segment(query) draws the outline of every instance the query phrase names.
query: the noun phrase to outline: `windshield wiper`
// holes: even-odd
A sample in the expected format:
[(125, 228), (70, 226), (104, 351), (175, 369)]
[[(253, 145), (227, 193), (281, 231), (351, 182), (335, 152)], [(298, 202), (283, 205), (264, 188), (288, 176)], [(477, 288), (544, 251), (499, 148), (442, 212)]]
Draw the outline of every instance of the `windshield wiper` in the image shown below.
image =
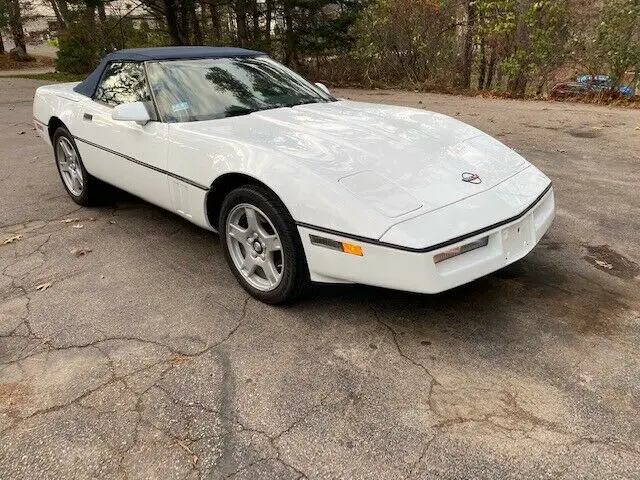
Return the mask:
[(287, 105), (287, 107), (291, 107), (308, 104), (321, 103), (325, 103), (320, 99), (307, 99), (309, 100), (304, 100), (291, 104)]
[(227, 107), (224, 113), (224, 117), (231, 117), (251, 114), (259, 110), (259, 109), (250, 108), (246, 107), (238, 106), (230, 106), (232, 107)]

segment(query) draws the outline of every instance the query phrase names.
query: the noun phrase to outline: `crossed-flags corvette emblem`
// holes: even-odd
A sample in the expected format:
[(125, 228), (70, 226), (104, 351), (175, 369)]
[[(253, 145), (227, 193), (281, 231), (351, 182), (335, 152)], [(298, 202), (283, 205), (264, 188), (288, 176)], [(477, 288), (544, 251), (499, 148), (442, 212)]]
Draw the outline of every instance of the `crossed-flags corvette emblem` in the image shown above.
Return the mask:
[(469, 183), (475, 184), (479, 184), (483, 182), (482, 181), (479, 175), (475, 173), (468, 172), (464, 172), (463, 174), (462, 172), (462, 181)]

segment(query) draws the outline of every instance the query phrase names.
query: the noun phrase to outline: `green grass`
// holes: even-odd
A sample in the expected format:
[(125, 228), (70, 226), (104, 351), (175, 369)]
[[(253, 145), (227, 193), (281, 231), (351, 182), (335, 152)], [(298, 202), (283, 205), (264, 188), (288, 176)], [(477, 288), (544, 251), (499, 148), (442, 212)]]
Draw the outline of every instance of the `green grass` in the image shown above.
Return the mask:
[(36, 74), (22, 73), (17, 73), (13, 75), (0, 77), (1, 78), (23, 78), (37, 80), (43, 80), (55, 82), (71, 82), (80, 81), (87, 77), (86, 75), (68, 74), (61, 73), (57, 72), (50, 72), (48, 73), (40, 73)]

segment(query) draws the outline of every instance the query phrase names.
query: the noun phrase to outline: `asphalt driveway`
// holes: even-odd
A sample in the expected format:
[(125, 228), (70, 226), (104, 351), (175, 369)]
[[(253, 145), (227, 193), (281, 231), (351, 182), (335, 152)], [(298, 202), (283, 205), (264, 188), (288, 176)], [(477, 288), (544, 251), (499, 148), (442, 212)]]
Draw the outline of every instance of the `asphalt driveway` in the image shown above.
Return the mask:
[(78, 208), (65, 194), (48, 148), (31, 129), (31, 101), (37, 81), (0, 78), (0, 479), (130, 479), (235, 478), (254, 479), (337, 478), (506, 478), (640, 478), (640, 226), (640, 112), (574, 104), (510, 101), (385, 91), (340, 91), (336, 94), (366, 101), (396, 103), (448, 113), (489, 132), (527, 157), (554, 180), (558, 209), (556, 221), (542, 243), (526, 259), (489, 277), (441, 295), (424, 296), (357, 286), (316, 287), (298, 304), (285, 308), (268, 307), (247, 297), (225, 265), (216, 236), (128, 195), (116, 195), (110, 205), (97, 209)]

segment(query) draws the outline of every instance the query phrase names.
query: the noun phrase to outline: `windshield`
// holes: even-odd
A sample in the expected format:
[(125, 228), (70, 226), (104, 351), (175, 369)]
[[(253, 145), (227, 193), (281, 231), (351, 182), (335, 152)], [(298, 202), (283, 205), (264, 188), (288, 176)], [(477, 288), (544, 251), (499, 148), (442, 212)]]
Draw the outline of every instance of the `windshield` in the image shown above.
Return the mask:
[(247, 114), (261, 110), (315, 103), (331, 102), (335, 99), (282, 65), (267, 57), (244, 57), (209, 59), (151, 62), (147, 64), (147, 72), (159, 112), (165, 122), (185, 122), (216, 119)]

